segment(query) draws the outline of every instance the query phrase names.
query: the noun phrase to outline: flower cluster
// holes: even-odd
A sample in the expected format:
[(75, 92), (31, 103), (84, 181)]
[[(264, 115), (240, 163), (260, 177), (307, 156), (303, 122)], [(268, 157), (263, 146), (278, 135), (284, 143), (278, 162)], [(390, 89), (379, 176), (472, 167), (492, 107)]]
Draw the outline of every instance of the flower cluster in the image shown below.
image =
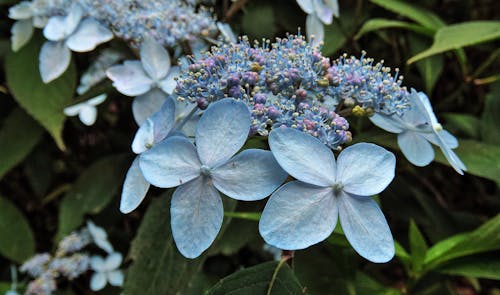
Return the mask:
[[(42, 295), (51, 294), (57, 290), (57, 282), (64, 278), (71, 281), (90, 270), (94, 271), (91, 281), (91, 289), (95, 291), (102, 289), (108, 281), (111, 285), (120, 286), (123, 284), (123, 273), (117, 269), (120, 265), (122, 260), (120, 253), (114, 252), (113, 248), (109, 242), (105, 230), (88, 221), (86, 227), (78, 231), (74, 231), (60, 241), (54, 255), (47, 253), (37, 254), (27, 261), (20, 267), (20, 271), (29, 275), (34, 279), (29, 282), (24, 294)], [(101, 256), (91, 256), (86, 252), (80, 252), (92, 243), (109, 254), (105, 261)]]
[(337, 113), (343, 108), (352, 108), (356, 106), (369, 110), (386, 114), (399, 113), (407, 107), (408, 94), (405, 88), (401, 86), (401, 79), (390, 75), (390, 69), (383, 67), (381, 63), (373, 65), (373, 60), (363, 56), (359, 59), (343, 57), (332, 63), (300, 36), (290, 36), (273, 43), (266, 41), (261, 45), (252, 46), (246, 38), (242, 38), (239, 43), (213, 47), (211, 53), (207, 53), (182, 69), (177, 81), (176, 94), (182, 99), (187, 99), (202, 108), (214, 101), (227, 97), (244, 101), (252, 112), (252, 134), (257, 133), (266, 136), (271, 129), (285, 125), (306, 132), (318, 138), (324, 143), (333, 148), (338, 148), (351, 140), (348, 122)]

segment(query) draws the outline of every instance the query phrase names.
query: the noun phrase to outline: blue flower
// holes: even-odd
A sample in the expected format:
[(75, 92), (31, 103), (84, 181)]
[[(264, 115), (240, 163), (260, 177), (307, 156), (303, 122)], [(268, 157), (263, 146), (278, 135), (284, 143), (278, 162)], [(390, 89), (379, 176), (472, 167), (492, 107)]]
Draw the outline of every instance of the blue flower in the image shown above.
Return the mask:
[(173, 194), (171, 202), (171, 224), (173, 236), (179, 251), (188, 258), (194, 258), (198, 256), (211, 245), (221, 227), (223, 218), (223, 207), (219, 192), (238, 200), (252, 201), (267, 197), (284, 181), (287, 175), (280, 167), (269, 150), (247, 149), (233, 157), (244, 145), (250, 130), (250, 114), (247, 107), (244, 103), (229, 99), (225, 99), (211, 105), (203, 114), (197, 126), (195, 137), (196, 147), (185, 137), (171, 136), (140, 155), (140, 167), (146, 180), (153, 185), (164, 188), (178, 187)]
[(128, 96), (137, 96), (133, 102), (132, 108), (134, 116), (139, 126), (144, 122), (144, 120), (158, 110), (167, 98), (167, 94), (171, 94), (176, 84), (174, 77), (179, 73), (179, 67), (175, 66), (171, 68), (171, 61), (168, 51), (161, 45), (151, 38), (146, 38), (141, 45), (140, 52), (141, 60), (127, 60), (121, 65), (117, 65), (110, 67), (107, 71), (107, 75), (113, 82), (113, 86), (121, 93)]
[(428, 98), (424, 93), (412, 90), (410, 98), (411, 109), (404, 112), (401, 116), (395, 115), (390, 116), (382, 114), (375, 114), (369, 119), (377, 126), (389, 132), (398, 133), (398, 144), (406, 158), (413, 164), (417, 166), (427, 166), (434, 158), (434, 152), (431, 143), (437, 145), (441, 150), (450, 164), (458, 173), (463, 175), (463, 171), (467, 171), (465, 165), (452, 150), (458, 146), (458, 142), (456, 138), (443, 128), (433, 112), (432, 107)]
[(269, 138), (270, 148), (278, 163), (291, 175), (297, 179), (284, 185), (272, 194), (263, 212), (259, 225), (260, 233), (266, 242), (281, 249), (292, 250), (302, 249), (323, 241), (334, 231), (339, 215), (341, 225), (346, 237), (357, 252), (366, 259), (375, 262), (387, 262), (393, 257), (395, 250), (392, 236), (384, 216), (377, 204), (370, 196), (377, 194), (384, 190), (393, 179), (395, 171), (395, 158), (393, 154), (382, 148), (373, 144), (361, 143), (346, 148), (335, 161), (332, 151), (315, 138), (308, 135), (289, 128), (281, 128), (271, 131)]
[(42, 46), (39, 58), (39, 66), (42, 79), (44, 83), (48, 83), (62, 75), (69, 65), (71, 58), (71, 54), (70, 49), (76, 52), (86, 52), (91, 51), (99, 45), (112, 39), (113, 35), (111, 31), (96, 20), (92, 18), (84, 18), (84, 11), (79, 4), (74, 3), (66, 16), (52, 16), (48, 21), (43, 31), (44, 36), (49, 40)]
[(95, 97), (84, 102), (80, 103), (67, 107), (63, 110), (64, 114), (68, 116), (74, 116), (78, 115), (81, 122), (87, 126), (90, 126), (94, 124), (97, 118), (97, 110), (96, 106), (104, 102), (107, 96), (106, 94), (102, 94)]
[(306, 21), (306, 34), (308, 38), (314, 35), (314, 40), (311, 40), (312, 46), (319, 45), (323, 41), (324, 37), (324, 29), (323, 24), (331, 25), (334, 14), (337, 18), (339, 15), (339, 8), (337, 0), (297, 0), (297, 2), (304, 12), (308, 14)]
[(124, 280), (124, 274), (119, 268), (122, 262), (123, 258), (121, 254), (117, 252), (111, 252), (105, 259), (100, 256), (94, 256), (90, 259), (90, 263), (91, 269), (96, 272), (92, 276), (90, 283), (91, 290), (96, 291), (103, 289), (106, 285), (108, 283), (113, 286), (122, 287)]

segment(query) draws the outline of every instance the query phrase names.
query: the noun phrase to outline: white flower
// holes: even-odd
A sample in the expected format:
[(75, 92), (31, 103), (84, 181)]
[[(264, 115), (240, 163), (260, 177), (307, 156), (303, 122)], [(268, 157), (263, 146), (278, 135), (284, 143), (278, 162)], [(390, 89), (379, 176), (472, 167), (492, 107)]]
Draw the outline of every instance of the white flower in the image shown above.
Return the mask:
[(92, 51), (97, 46), (112, 39), (113, 35), (111, 31), (96, 20), (92, 18), (83, 18), (83, 9), (77, 4), (73, 4), (70, 9), (68, 15), (64, 16), (54, 16), (49, 19), (43, 31), (44, 36), (50, 41), (45, 42), (41, 49), (39, 57), (39, 67), (43, 82), (48, 83), (62, 75), (69, 66), (71, 58), (71, 50), (78, 52), (85, 52)]
[(106, 285), (108, 283), (113, 286), (122, 286), (124, 281), (124, 276), (122, 271), (118, 269), (121, 264), (122, 260), (122, 256), (119, 252), (114, 252), (110, 254), (104, 259), (104, 258), (100, 256), (93, 256), (90, 261), (91, 269), (95, 271), (91, 278), (90, 285), (91, 290), (96, 291), (103, 289)]
[(94, 242), (98, 247), (102, 249), (108, 253), (112, 253), (114, 251), (112, 246), (108, 240), (106, 231), (102, 228), (97, 226), (91, 221), (87, 221), (87, 227), (91, 236), (92, 236)]
[(64, 114), (68, 116), (74, 116), (78, 115), (81, 122), (89, 127), (95, 123), (97, 116), (97, 110), (96, 106), (104, 102), (107, 96), (106, 94), (102, 94), (87, 101), (77, 104), (71, 106), (64, 109)]

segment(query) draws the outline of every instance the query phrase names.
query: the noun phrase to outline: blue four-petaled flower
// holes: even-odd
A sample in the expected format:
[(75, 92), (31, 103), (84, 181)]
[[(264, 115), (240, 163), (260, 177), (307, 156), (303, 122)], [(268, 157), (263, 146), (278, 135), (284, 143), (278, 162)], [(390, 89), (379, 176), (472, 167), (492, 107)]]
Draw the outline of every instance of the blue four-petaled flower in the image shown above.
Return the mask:
[(263, 199), (269, 195), (286, 179), (287, 175), (276, 161), (270, 151), (254, 149), (247, 149), (234, 156), (243, 146), (249, 134), (251, 122), (249, 109), (244, 103), (230, 99), (224, 99), (214, 103), (205, 111), (197, 125), (195, 137), (196, 147), (186, 137), (170, 136), (141, 155), (139, 165), (146, 180), (155, 186), (165, 188), (178, 187), (173, 194), (171, 202), (171, 224), (173, 236), (179, 251), (188, 258), (195, 258), (210, 246), (221, 228), (224, 211), (219, 192), (234, 199), (248, 201)]
[(296, 250), (305, 248), (325, 240), (334, 231), (338, 217), (346, 237), (357, 252), (366, 259), (375, 262), (387, 262), (394, 256), (395, 250), (392, 235), (384, 216), (376, 202), (370, 197), (383, 191), (393, 179), (395, 171), (395, 158), (392, 153), (374, 144), (360, 143), (346, 148), (338, 157), (336, 162), (331, 150), (314, 137), (290, 128), (277, 128), (270, 133), (269, 142), (272, 153), (284, 170), (297, 179), (284, 185), (272, 194), (263, 212), (259, 225), (260, 233), (266, 242), (281, 249)]

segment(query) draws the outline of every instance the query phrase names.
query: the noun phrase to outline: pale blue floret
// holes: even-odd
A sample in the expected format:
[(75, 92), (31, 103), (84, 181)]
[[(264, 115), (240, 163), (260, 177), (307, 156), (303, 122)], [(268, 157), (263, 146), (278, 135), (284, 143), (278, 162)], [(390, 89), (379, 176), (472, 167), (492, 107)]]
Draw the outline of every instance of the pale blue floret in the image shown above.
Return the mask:
[(395, 158), (393, 154), (375, 144), (363, 143), (355, 144), (342, 151), (336, 161), (331, 150), (314, 137), (290, 128), (280, 128), (272, 131), (269, 136), (269, 145), (274, 156), (283, 169), (297, 179), (284, 185), (272, 194), (263, 212), (259, 225), (260, 233), (266, 242), (281, 249), (292, 250), (302, 249), (323, 241), (334, 231), (338, 217), (346, 237), (357, 252), (365, 258), (373, 262), (387, 262), (394, 256), (395, 250), (392, 236), (384, 216), (377, 204), (370, 196), (377, 194), (384, 190), (395, 176)]
[(39, 66), (42, 79), (46, 84), (63, 74), (68, 67), (71, 59), (71, 50), (77, 52), (86, 52), (91, 51), (99, 45), (112, 39), (113, 35), (111, 31), (96, 20), (92, 18), (84, 18), (84, 11), (80, 5), (74, 2), (66, 16), (61, 16), (57, 15), (50, 18), (43, 30), (44, 35), (49, 41), (45, 42), (41, 49), (39, 57)]
[(124, 282), (124, 274), (119, 268), (122, 262), (123, 258), (121, 254), (117, 252), (112, 252), (105, 258), (98, 256), (93, 256), (90, 260), (90, 266), (94, 273), (91, 278), (90, 283), (90, 287), (92, 291), (98, 291), (104, 288), (108, 283), (113, 286), (122, 286)]
[(63, 112), (66, 116), (78, 116), (81, 122), (86, 125), (89, 126), (93, 125), (96, 121), (97, 117), (97, 106), (105, 101), (107, 94), (101, 94), (84, 102), (73, 105), (64, 109)]
[(381, 114), (375, 114), (369, 119), (377, 126), (389, 132), (398, 133), (398, 144), (406, 158), (413, 164), (417, 166), (427, 166), (434, 158), (434, 152), (431, 143), (438, 146), (441, 150), (450, 164), (458, 173), (463, 175), (463, 171), (467, 171), (465, 165), (452, 150), (458, 147), (458, 140), (441, 126), (434, 114), (428, 97), (423, 93), (412, 90), (410, 98), (411, 109), (404, 112), (401, 116), (395, 115), (389, 116)]
[[(199, 119), (197, 114), (192, 115), (195, 105), (185, 103), (178, 101), (174, 101), (172, 97), (168, 97), (160, 109), (141, 124), (134, 138), (132, 145), (133, 152), (139, 155), (169, 136), (182, 135), (189, 137), (194, 137), (194, 127)], [(138, 207), (145, 197), (150, 186), (150, 184), (144, 177), (139, 167), (139, 156), (137, 156), (128, 171), (123, 186), (120, 207), (121, 213), (129, 213)]]
[(198, 256), (212, 244), (222, 224), (223, 209), (219, 191), (231, 198), (248, 201), (257, 200), (267, 197), (284, 181), (287, 175), (280, 167), (270, 151), (252, 149), (246, 150), (235, 156), (245, 143), (250, 130), (250, 114), (247, 107), (244, 103), (229, 99), (225, 99), (214, 103), (204, 112), (196, 128), (195, 146), (186, 138), (175, 136), (169, 137), (140, 155), (140, 167), (146, 180), (153, 185), (164, 188), (178, 187), (173, 195), (171, 203), (171, 222), (173, 237), (180, 252), (190, 259)]
[(317, 46), (323, 41), (324, 37), (324, 29), (323, 24), (327, 25), (331, 24), (334, 16), (339, 17), (339, 8), (337, 0), (297, 0), (297, 2), (304, 12), (308, 14), (306, 21), (306, 34), (308, 38), (315, 37), (311, 41), (312, 46)]
[(140, 125), (161, 106), (166, 99), (167, 95), (172, 93), (176, 84), (174, 77), (179, 73), (179, 67), (175, 66), (171, 68), (171, 61), (168, 51), (160, 44), (151, 38), (146, 38), (141, 45), (140, 52), (141, 60), (129, 60), (120, 65), (111, 66), (107, 71), (107, 75), (113, 82), (113, 86), (121, 93), (128, 96), (138, 96), (134, 99), (132, 108), (136, 122)]

